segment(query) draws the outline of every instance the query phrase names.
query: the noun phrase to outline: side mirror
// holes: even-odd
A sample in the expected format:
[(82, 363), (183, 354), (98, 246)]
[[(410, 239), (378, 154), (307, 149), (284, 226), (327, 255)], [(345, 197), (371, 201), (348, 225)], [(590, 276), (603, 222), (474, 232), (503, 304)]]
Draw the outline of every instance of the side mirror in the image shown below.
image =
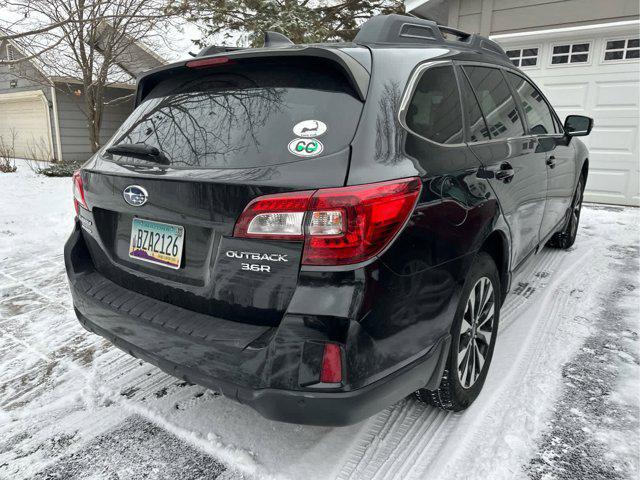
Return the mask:
[(568, 137), (581, 136), (585, 136), (589, 135), (593, 127), (593, 119), (589, 117), (585, 116), (577, 115), (567, 115), (564, 126), (565, 133)]

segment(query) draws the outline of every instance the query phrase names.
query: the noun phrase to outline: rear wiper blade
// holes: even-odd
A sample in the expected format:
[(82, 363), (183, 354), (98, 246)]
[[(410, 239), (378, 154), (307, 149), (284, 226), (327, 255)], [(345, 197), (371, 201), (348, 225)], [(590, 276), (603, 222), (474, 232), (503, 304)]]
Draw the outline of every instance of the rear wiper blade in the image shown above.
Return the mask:
[(106, 152), (111, 154), (132, 157), (150, 161), (168, 166), (170, 163), (168, 159), (158, 148), (142, 144), (136, 144), (123, 143), (109, 147)]

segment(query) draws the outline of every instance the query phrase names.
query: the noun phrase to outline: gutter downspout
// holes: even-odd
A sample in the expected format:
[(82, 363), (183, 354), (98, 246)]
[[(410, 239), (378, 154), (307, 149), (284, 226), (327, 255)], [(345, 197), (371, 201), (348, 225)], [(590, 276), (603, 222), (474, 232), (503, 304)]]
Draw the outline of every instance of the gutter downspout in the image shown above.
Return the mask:
[(56, 146), (58, 161), (63, 162), (62, 154), (61, 141), (59, 121), (58, 115), (57, 100), (56, 92), (53, 82), (50, 88), (51, 88), (51, 92), (53, 108), (54, 121), (54, 125), (56, 141)]

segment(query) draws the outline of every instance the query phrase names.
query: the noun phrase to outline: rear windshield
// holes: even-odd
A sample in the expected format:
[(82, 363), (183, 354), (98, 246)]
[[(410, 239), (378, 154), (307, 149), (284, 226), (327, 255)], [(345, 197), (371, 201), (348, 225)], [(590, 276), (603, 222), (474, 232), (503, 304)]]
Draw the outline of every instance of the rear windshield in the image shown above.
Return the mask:
[[(142, 144), (159, 149), (167, 158), (171, 167), (224, 168), (240, 168), (268, 166), (328, 155), (344, 149), (349, 145), (354, 135), (362, 108), (362, 104), (341, 72), (329, 62), (313, 59), (307, 59), (302, 62), (246, 62), (209, 68), (189, 70), (157, 85), (118, 130), (106, 147), (121, 144)], [(119, 163), (136, 164), (148, 164), (145, 160), (123, 156), (105, 154), (107, 158)]]

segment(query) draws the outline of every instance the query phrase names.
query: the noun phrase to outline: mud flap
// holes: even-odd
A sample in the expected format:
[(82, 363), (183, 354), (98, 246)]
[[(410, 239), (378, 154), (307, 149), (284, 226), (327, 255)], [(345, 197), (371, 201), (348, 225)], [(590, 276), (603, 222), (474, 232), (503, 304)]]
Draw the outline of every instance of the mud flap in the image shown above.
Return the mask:
[(440, 348), (437, 364), (432, 374), (424, 388), (428, 390), (437, 390), (440, 384), (447, 363), (451, 342), (451, 336), (449, 335), (442, 338)]

